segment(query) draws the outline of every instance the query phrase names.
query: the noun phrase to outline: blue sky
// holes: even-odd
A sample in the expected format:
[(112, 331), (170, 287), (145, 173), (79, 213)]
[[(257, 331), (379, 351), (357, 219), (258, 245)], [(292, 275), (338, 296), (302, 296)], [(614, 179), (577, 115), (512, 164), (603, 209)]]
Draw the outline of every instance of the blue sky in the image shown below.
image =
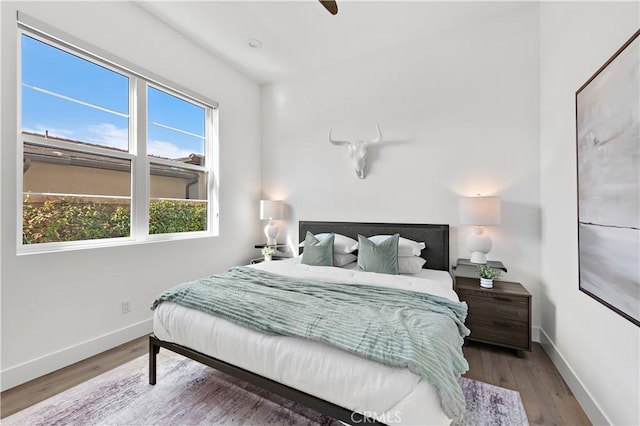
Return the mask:
[[(22, 35), (22, 130), (43, 134), (47, 129), (50, 135), (123, 149), (128, 149), (128, 117), (129, 113), (127, 77), (43, 43), (26, 35)], [(205, 112), (202, 108), (149, 86), (148, 91), (148, 153), (168, 158), (184, 157), (192, 153), (204, 154), (204, 134)]]

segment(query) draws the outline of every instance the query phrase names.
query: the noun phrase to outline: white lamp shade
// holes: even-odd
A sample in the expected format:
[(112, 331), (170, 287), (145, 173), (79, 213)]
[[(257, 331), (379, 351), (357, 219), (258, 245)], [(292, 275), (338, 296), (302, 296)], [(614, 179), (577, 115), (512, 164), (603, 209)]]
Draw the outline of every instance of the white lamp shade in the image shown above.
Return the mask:
[(483, 226), (494, 225), (500, 225), (501, 221), (501, 212), (500, 197), (467, 197), (465, 198), (461, 198), (459, 206), (460, 210), (460, 224), (465, 225)]
[(281, 220), (283, 217), (283, 202), (274, 200), (260, 200), (260, 220)]

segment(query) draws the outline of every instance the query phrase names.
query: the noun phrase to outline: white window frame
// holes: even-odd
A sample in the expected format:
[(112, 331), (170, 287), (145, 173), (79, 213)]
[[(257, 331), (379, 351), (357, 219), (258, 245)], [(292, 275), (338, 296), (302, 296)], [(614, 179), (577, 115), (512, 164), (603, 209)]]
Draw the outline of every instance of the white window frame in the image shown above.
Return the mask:
[[(62, 251), (183, 239), (219, 236), (219, 200), (217, 184), (219, 173), (218, 103), (171, 82), (157, 75), (90, 45), (18, 11), (17, 53), (18, 57), (17, 92), (17, 164), (22, 164), (24, 143), (30, 143), (75, 151), (104, 155), (131, 161), (131, 173), (130, 236), (126, 237), (31, 244), (23, 244), (23, 178), (22, 167), (17, 167), (17, 254), (25, 254)], [(129, 152), (82, 145), (31, 135), (22, 134), (22, 75), (21, 71), (22, 53), (21, 39), (23, 34), (125, 76), (129, 78)], [(205, 109), (205, 165), (201, 166), (148, 157), (146, 151), (147, 129), (147, 89), (148, 85)], [(149, 210), (150, 166), (151, 162), (207, 173), (207, 230), (203, 231), (160, 234), (149, 235)]]

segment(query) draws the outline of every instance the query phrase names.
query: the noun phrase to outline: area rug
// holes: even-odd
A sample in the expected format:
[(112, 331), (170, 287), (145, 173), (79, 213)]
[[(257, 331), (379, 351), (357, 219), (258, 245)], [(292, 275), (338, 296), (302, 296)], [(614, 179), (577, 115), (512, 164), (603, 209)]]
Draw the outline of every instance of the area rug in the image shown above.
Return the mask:
[[(158, 357), (158, 383), (154, 386), (148, 385), (148, 357), (143, 356), (17, 413), (2, 420), (2, 425), (237, 425), (316, 425), (337, 426), (341, 423), (312, 410), (191, 360), (162, 349)], [(462, 377), (460, 382), (467, 400), (467, 414), (459, 426), (484, 425), (528, 425), (519, 393)]]

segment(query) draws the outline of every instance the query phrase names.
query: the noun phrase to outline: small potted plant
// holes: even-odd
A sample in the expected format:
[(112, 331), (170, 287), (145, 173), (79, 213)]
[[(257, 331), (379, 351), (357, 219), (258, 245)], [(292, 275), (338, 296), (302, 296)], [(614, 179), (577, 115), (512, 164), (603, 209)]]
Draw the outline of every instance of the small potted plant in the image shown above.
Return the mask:
[(272, 256), (276, 253), (276, 249), (274, 247), (270, 246), (266, 246), (262, 248), (262, 254), (264, 257), (265, 261), (270, 261), (272, 260)]
[(479, 265), (477, 269), (478, 274), (480, 277), (480, 283), (481, 287), (486, 288), (493, 288), (493, 280), (499, 278), (501, 275), (501, 271), (490, 267), (487, 265)]

